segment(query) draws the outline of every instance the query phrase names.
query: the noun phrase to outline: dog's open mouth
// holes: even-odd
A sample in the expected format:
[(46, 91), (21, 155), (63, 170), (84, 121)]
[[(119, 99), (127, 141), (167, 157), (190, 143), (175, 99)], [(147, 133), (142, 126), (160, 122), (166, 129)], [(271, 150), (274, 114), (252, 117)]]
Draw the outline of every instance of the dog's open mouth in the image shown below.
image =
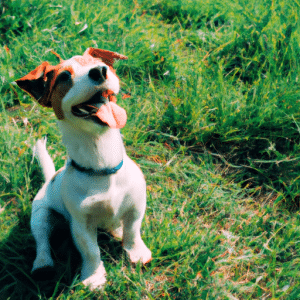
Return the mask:
[(101, 125), (107, 125), (112, 128), (122, 128), (125, 126), (127, 118), (126, 111), (113, 102), (107, 102), (106, 98), (102, 96), (102, 91), (98, 91), (92, 98), (85, 102), (72, 107), (72, 113), (77, 117), (88, 119), (90, 119), (95, 122)]
[(81, 118), (90, 118), (94, 117), (97, 112), (104, 103), (105, 103), (106, 99), (102, 96), (102, 92), (100, 91), (87, 101), (85, 102), (72, 107), (72, 111), (73, 115), (74, 115)]

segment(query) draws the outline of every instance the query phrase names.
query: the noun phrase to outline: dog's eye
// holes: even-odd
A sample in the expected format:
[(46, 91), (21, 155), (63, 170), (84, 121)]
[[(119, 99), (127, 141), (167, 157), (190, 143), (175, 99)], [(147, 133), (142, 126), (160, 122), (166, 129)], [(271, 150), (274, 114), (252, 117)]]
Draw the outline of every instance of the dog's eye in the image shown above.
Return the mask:
[(58, 83), (61, 82), (65, 82), (71, 79), (71, 73), (68, 71), (64, 71), (57, 77), (57, 81)]

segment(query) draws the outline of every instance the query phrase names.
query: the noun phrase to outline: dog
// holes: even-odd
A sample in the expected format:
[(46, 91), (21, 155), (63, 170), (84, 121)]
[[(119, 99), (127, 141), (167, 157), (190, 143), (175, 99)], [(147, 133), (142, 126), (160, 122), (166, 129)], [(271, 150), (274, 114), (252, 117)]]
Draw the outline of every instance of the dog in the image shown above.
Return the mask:
[(69, 222), (73, 241), (82, 256), (81, 281), (92, 290), (101, 289), (106, 281), (106, 273), (97, 242), (97, 227), (102, 228), (123, 240), (123, 246), (132, 264), (141, 261), (144, 265), (151, 260), (151, 252), (144, 243), (141, 237), (140, 230), (146, 207), (146, 183), (142, 172), (138, 166), (127, 156), (119, 129), (125, 126), (127, 118), (125, 110), (116, 104), (116, 95), (119, 91), (119, 79), (113, 66), (116, 59), (127, 59), (127, 57), (118, 53), (89, 47), (82, 56), (75, 56), (65, 61), (58, 55), (60, 63), (54, 66), (44, 62), (21, 79), (16, 80), (17, 85), (32, 96), (40, 104), (45, 107), (52, 107), (62, 134), (62, 140), (67, 149), (69, 157), (65, 166), (56, 172), (54, 164), (46, 149), (46, 140), (38, 140), (33, 149), (40, 163), (46, 181), (32, 202), (31, 230), (36, 242), (36, 255), (31, 273), (38, 274), (44, 270), (53, 270), (54, 266), (49, 241), (52, 228), (50, 215), (53, 210), (64, 216)]

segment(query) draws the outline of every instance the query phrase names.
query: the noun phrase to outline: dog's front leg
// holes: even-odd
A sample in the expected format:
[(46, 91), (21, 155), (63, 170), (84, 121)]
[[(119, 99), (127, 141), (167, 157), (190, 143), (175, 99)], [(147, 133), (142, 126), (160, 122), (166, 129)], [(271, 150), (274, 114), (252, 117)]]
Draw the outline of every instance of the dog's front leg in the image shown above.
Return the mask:
[(131, 262), (136, 263), (140, 261), (144, 264), (148, 263), (152, 259), (151, 252), (144, 243), (141, 237), (140, 230), (143, 217), (144, 213), (133, 209), (126, 213), (126, 215), (123, 221), (124, 222), (123, 235), (123, 246), (130, 258)]
[(82, 257), (82, 262), (81, 279), (84, 285), (89, 286), (90, 289), (100, 289), (106, 281), (106, 274), (105, 269), (100, 257), (100, 250), (97, 243), (97, 228), (95, 227), (88, 226), (86, 220), (81, 220), (73, 219), (71, 223), (71, 228), (73, 239)]

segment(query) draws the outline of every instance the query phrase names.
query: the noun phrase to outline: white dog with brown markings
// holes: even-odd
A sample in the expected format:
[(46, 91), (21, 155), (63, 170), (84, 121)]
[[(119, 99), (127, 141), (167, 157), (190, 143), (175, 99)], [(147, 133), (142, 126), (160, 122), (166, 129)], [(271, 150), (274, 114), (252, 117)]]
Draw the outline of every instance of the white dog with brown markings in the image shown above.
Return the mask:
[(82, 56), (75, 56), (65, 61), (60, 58), (61, 63), (53, 67), (47, 62), (43, 63), (34, 70), (22, 78), (16, 81), (18, 85), (36, 99), (43, 106), (52, 107), (58, 120), (58, 124), (62, 133), (62, 139), (67, 149), (69, 158), (65, 166), (56, 173), (54, 165), (46, 149), (46, 140), (39, 140), (35, 147), (35, 152), (38, 158), (45, 177), (45, 183), (34, 199), (32, 206), (31, 229), (36, 242), (36, 258), (33, 265), (32, 272), (37, 275), (44, 270), (48, 271), (54, 268), (54, 264), (51, 254), (49, 239), (52, 227), (50, 215), (53, 209), (64, 216), (69, 222), (73, 239), (82, 257), (81, 281), (92, 289), (101, 288), (106, 280), (106, 274), (97, 242), (97, 227), (100, 227), (123, 239), (123, 246), (133, 264), (139, 261), (145, 264), (151, 260), (151, 252), (144, 243), (141, 237), (140, 230), (146, 207), (146, 185), (144, 177), (140, 169), (127, 155), (122, 140), (119, 128), (124, 127), (126, 122), (126, 111), (116, 104), (115, 94), (119, 93), (119, 80), (113, 68), (114, 59), (127, 59), (126, 56), (110, 51), (92, 48), (88, 48)]

